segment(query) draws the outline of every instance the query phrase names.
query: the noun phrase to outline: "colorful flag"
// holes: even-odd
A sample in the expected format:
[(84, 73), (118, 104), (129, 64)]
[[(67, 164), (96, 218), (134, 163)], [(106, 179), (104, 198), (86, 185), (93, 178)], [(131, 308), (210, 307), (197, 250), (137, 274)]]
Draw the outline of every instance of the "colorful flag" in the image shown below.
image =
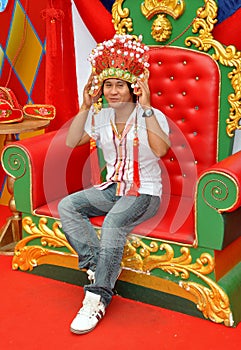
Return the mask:
[(218, 22), (215, 26), (213, 33), (215, 39), (225, 45), (233, 45), (239, 50), (241, 50), (240, 24), (241, 22), (241, 0), (218, 0)]

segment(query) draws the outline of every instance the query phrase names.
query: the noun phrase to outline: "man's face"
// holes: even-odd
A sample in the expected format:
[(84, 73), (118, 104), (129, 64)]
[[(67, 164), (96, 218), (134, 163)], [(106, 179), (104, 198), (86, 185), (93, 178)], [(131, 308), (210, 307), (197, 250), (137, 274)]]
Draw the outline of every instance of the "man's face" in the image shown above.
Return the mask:
[(128, 86), (126, 82), (122, 80), (113, 78), (111, 78), (104, 81), (103, 90), (104, 95), (109, 106), (115, 108), (121, 107), (124, 103), (133, 102), (133, 99)]

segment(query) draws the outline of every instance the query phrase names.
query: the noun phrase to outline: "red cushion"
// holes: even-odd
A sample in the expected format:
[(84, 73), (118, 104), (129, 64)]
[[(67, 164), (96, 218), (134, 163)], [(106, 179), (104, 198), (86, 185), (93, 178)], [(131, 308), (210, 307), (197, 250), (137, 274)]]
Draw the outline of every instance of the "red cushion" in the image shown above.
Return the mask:
[[(163, 195), (162, 203), (157, 213), (154, 217), (135, 227), (132, 233), (140, 234), (140, 235), (169, 241), (180, 242), (184, 244), (193, 244), (195, 239), (194, 226), (194, 222), (193, 199), (185, 197), (171, 196)], [(55, 200), (47, 205), (38, 208), (35, 213), (40, 216), (54, 217), (59, 220), (59, 216), (57, 207), (59, 201)], [(95, 217), (90, 219), (94, 226), (101, 227), (105, 216)], [(169, 215), (165, 215), (167, 211)]]

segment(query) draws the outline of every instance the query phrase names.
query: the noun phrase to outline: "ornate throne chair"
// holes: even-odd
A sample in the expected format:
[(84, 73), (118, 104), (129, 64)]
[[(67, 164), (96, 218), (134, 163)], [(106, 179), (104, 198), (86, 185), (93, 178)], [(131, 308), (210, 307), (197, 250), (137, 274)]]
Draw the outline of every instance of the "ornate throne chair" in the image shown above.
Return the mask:
[[(241, 164), (241, 152), (232, 154), (232, 135), (238, 126), (240, 102), (238, 98), (239, 90), (235, 82), (240, 76), (240, 53), (233, 47), (225, 48), (213, 39), (211, 33), (216, 13), (215, 1), (205, 1), (206, 7), (198, 9), (193, 34), (186, 37), (183, 47), (173, 46), (150, 46), (150, 84), (152, 105), (162, 110), (168, 116), (172, 146), (167, 155), (160, 160), (163, 174), (163, 196), (160, 210), (155, 217), (136, 227), (127, 241), (122, 262), (123, 269), (116, 286), (117, 292), (121, 295), (211, 320), (229, 326), (235, 326), (241, 319)], [(31, 271), (66, 280), (72, 283), (85, 283), (84, 273), (78, 270), (78, 263), (76, 254), (67, 242), (62, 232), (57, 209), (57, 202), (65, 195), (90, 185), (89, 144), (70, 151), (65, 145), (66, 128), (29, 139), (10, 144), (3, 150), (2, 161), (6, 172), (15, 179), (14, 194), (17, 210), (22, 213), (22, 238), (16, 245), (12, 268)], [(101, 234), (102, 217), (92, 218), (97, 234)], [(56, 272), (61, 270), (61, 276)]]

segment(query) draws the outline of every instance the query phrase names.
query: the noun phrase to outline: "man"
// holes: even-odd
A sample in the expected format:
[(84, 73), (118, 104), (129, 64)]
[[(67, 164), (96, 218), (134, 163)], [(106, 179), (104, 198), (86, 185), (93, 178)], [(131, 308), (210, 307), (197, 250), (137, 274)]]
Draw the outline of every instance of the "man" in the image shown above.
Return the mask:
[[(129, 35), (116, 35), (113, 39), (98, 45), (91, 56), (91, 61), (93, 72), (84, 89), (83, 96), (83, 103), (78, 114), (74, 119), (69, 129), (66, 142), (69, 147), (74, 147), (89, 142), (98, 142), (102, 149), (106, 164), (107, 172), (106, 181), (66, 197), (59, 203), (59, 212), (62, 223), (63, 230), (68, 240), (79, 255), (79, 268), (85, 268), (93, 283), (84, 287), (85, 291), (85, 296), (82, 307), (71, 324), (71, 332), (79, 334), (84, 334), (94, 329), (99, 321), (104, 315), (113, 295), (113, 289), (120, 272), (122, 256), (127, 236), (135, 226), (156, 214), (160, 203), (161, 189), (161, 173), (158, 161), (161, 156), (165, 155), (169, 147), (168, 126), (166, 119), (162, 112), (151, 107), (148, 80), (147, 47), (141, 42), (141, 38), (135, 38)], [(99, 240), (89, 219), (89, 217), (105, 215)], [(103, 94), (108, 106), (96, 114), (93, 108), (93, 103)]]

